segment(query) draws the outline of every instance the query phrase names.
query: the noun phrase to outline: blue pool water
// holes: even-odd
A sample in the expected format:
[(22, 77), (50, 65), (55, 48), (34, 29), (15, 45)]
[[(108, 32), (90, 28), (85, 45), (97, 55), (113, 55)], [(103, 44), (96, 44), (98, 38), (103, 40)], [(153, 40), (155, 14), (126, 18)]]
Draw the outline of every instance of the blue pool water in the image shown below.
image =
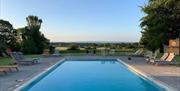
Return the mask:
[(134, 73), (127, 69), (127, 67), (119, 62), (115, 60), (105, 59), (107, 60), (86, 60), (82, 61), (78, 60), (70, 60), (66, 61), (59, 66), (39, 81), (36, 83), (30, 85), (25, 91), (166, 91), (157, 85), (151, 82), (140, 77)]

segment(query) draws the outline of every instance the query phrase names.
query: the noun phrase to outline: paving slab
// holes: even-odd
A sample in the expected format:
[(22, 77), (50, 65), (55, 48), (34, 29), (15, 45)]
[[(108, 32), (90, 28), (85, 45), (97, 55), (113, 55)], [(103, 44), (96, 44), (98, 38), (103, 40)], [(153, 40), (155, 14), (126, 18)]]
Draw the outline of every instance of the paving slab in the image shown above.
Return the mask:
[(7, 72), (9, 73), (5, 75), (2, 73), (0, 73), (0, 91), (11, 91), (18, 87), (29, 80), (43, 71), (59, 61), (59, 60), (63, 58), (61, 57), (48, 57), (46, 58), (41, 58), (38, 64), (32, 65), (20, 65), (19, 70), (18, 72), (15, 71), (11, 72)]
[(147, 64), (145, 58), (141, 57), (132, 57), (132, 60), (128, 60), (127, 57), (119, 57), (121, 60), (135, 68), (140, 71), (146, 74), (146, 75), (150, 75), (152, 77), (156, 79), (154, 80), (160, 81), (178, 90), (179, 91), (180, 91), (180, 67), (173, 65), (161, 65), (157, 66), (149, 64)]

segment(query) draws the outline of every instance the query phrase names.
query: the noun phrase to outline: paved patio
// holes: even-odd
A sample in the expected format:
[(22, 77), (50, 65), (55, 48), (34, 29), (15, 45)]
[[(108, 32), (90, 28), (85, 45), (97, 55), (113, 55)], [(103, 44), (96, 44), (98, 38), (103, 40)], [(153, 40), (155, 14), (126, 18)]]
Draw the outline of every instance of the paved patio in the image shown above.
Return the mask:
[[(180, 91), (180, 67), (174, 66), (156, 66), (147, 64), (143, 57), (133, 57), (132, 60), (127, 60), (127, 57), (123, 56), (119, 57), (114, 57), (96, 56), (69, 56), (66, 58), (119, 58), (123, 61), (137, 69), (142, 72), (148, 75), (149, 75), (157, 80), (169, 85), (170, 86)], [(51, 66), (63, 58), (58, 58), (54, 57), (56, 58), (42, 58), (39, 64), (35, 65), (25, 66), (21, 66), (19, 72), (8, 73), (7, 75), (0, 74), (0, 91), (11, 91), (15, 88), (16, 88), (30, 79), (40, 73), (47, 68)]]
[(61, 59), (63, 58), (61, 57), (53, 57), (55, 58), (50, 57), (48, 58), (41, 58), (40, 62), (38, 63), (40, 64), (32, 65), (28, 65), (20, 66), (19, 68), (19, 72), (11, 72), (6, 75), (5, 75), (1, 73), (0, 74), (0, 91), (11, 91), (19, 86), (29, 80), (33, 77), (37, 75), (47, 68), (48, 68), (57, 62)]
[(179, 91), (180, 91), (180, 67), (169, 65), (154, 66), (154, 65), (147, 64), (145, 60), (143, 59), (145, 58), (139, 57), (133, 57), (132, 60), (127, 60), (127, 57), (120, 57), (121, 61), (122, 60), (133, 67), (142, 72), (148, 75), (149, 75), (157, 80), (162, 82), (178, 90)]

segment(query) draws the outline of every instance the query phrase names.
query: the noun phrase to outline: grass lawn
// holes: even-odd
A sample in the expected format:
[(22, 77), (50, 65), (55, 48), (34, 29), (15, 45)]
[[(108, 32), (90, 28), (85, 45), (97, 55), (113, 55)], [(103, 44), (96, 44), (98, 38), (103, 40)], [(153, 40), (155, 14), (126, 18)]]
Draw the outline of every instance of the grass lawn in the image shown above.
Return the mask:
[(0, 57), (0, 65), (7, 65), (11, 63), (12, 63), (12, 62), (11, 58), (7, 57)]
[(175, 57), (176, 61), (180, 62), (180, 56), (179, 55)]

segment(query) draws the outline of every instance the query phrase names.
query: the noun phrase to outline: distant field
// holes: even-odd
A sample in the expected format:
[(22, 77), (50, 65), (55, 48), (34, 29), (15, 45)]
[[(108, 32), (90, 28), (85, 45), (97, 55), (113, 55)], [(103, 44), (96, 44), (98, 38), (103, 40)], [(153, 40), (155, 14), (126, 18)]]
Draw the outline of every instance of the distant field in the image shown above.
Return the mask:
[(67, 47), (56, 47), (56, 49), (60, 50), (64, 51), (62, 50), (67, 50), (69, 48)]
[[(124, 51), (122, 52), (127, 52), (130, 51), (128, 52), (134, 51), (137, 49), (132, 49), (122, 48), (120, 49), (116, 49), (117, 52), (122, 51), (120, 52)], [(68, 47), (56, 47), (56, 49), (60, 50), (58, 51), (64, 51), (62, 52), (66, 51), (70, 51), (68, 49)], [(96, 50), (99, 51), (107, 49), (108, 49), (110, 48), (102, 47), (97, 47)], [(81, 51), (85, 51), (87, 49), (83, 48), (79, 48), (80, 50)]]

